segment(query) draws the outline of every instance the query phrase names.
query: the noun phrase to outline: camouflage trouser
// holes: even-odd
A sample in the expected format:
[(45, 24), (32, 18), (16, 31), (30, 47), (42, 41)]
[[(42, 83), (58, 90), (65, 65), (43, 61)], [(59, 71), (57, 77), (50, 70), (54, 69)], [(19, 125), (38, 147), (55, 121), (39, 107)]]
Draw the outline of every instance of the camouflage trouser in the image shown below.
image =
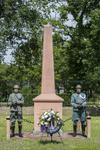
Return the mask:
[(22, 124), (22, 112), (15, 111), (11, 111), (10, 113), (10, 117), (11, 127), (14, 126), (15, 126), (16, 119), (18, 121), (18, 125), (21, 126)]
[(73, 118), (72, 116), (73, 124), (76, 125), (78, 124), (76, 123), (80, 120), (82, 125), (86, 125), (86, 111), (85, 110), (81, 110), (79, 111), (73, 111)]

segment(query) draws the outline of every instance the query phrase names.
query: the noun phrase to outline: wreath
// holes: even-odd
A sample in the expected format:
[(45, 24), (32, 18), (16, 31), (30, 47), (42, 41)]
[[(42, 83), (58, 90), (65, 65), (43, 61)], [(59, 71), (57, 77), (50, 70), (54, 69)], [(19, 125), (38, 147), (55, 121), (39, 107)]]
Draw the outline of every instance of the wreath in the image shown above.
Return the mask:
[(63, 124), (63, 122), (59, 115), (59, 112), (55, 112), (52, 108), (50, 111), (43, 112), (39, 118), (39, 123), (38, 124), (40, 127), (41, 132), (48, 132), (48, 133), (52, 132), (56, 132), (57, 128), (59, 130), (60, 129), (59, 126), (60, 128)]

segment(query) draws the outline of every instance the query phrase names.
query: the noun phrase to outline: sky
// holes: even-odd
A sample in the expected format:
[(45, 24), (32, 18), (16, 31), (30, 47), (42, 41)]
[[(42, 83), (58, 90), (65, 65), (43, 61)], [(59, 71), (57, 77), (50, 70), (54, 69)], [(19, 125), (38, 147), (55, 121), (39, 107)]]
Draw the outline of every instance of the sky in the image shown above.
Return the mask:
[(12, 63), (10, 62), (13, 61), (13, 58), (11, 54), (11, 53), (13, 50), (12, 49), (8, 49), (8, 52), (7, 50), (6, 54), (4, 58), (4, 62), (8, 64)]

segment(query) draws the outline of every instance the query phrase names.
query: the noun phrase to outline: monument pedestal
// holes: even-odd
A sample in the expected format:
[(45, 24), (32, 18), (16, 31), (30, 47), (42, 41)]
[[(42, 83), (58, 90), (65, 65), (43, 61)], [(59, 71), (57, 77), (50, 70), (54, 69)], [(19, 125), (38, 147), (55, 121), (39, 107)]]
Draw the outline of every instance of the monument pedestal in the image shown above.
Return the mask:
[(38, 125), (40, 115), (44, 112), (50, 110), (51, 110), (51, 108), (55, 111), (59, 112), (60, 117), (62, 117), (62, 103), (63, 99), (55, 94), (41, 94), (35, 98), (34, 101), (34, 129), (35, 131), (39, 131), (40, 129)]
[(41, 94), (35, 98), (34, 99), (34, 131), (39, 131), (40, 129), (38, 125), (40, 115), (44, 112), (47, 111), (51, 110), (51, 108), (55, 111), (59, 112), (61, 118), (62, 116), (62, 103), (63, 99), (55, 94), (55, 89), (54, 72), (54, 65), (53, 54), (53, 50), (52, 33), (52, 26), (49, 24), (48, 24), (44, 26), (43, 47), (43, 51), (42, 68), (42, 77), (41, 90)]

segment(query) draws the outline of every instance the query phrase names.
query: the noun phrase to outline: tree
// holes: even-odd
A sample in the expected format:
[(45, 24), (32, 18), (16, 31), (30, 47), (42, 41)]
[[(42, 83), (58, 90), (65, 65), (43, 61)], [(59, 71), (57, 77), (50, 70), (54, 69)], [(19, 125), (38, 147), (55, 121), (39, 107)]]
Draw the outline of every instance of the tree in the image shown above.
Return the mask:
[[(65, 34), (65, 36), (69, 35), (70, 40), (65, 42), (66, 47), (69, 70), (70, 77), (71, 75), (73, 79), (81, 79), (79, 80), (87, 79), (89, 72), (92, 72), (93, 74), (93, 70), (97, 64), (97, 61), (100, 57), (99, 57), (100, 55), (97, 55), (98, 48), (92, 45), (94, 45), (95, 41), (93, 36), (90, 36), (94, 29), (95, 30), (93, 26), (93, 15), (96, 17), (98, 15), (96, 14), (98, 12), (99, 15), (99, 2), (98, 0), (86, 1), (88, 0), (80, 0), (82, 1), (76, 0), (77, 1), (68, 0), (66, 3), (66, 5), (63, 5), (59, 8), (60, 12), (61, 26), (64, 31), (63, 34)], [(73, 19), (75, 25), (73, 26), (69, 26), (66, 22), (68, 19), (68, 15), (70, 14)], [(97, 43), (95, 44), (99, 45), (99, 37), (97, 33), (96, 34), (96, 38), (95, 36)], [(100, 20), (96, 19), (98, 21), (94, 21), (97, 25), (98, 27), (99, 21)], [(96, 32), (100, 32), (99, 28), (97, 28), (98, 31)], [(97, 12), (95, 13), (93, 12)]]
[[(13, 53), (15, 60), (9, 67), (7, 73), (9, 74), (8, 77), (9, 78), (12, 76), (14, 71), (14, 78), (21, 81), (28, 80), (34, 82), (34, 88), (37, 88), (39, 84), (41, 76), (41, 60), (42, 38), (42, 30), (43, 24), (46, 24), (48, 22), (52, 24), (54, 29), (53, 36), (55, 66), (55, 70), (56, 86), (58, 90), (60, 85), (64, 87), (66, 91), (74, 87), (76, 83), (82, 81), (92, 81), (87, 83), (92, 85), (89, 86), (92, 88), (94, 87), (94, 82), (98, 80), (100, 81), (100, 28), (99, 30), (100, 22), (100, 9), (99, 11), (100, 4), (99, 0), (66, 0), (68, 1), (62, 0), (47, 0), (43, 1), (35, 0), (22, 1), (16, 0), (7, 0), (3, 2), (0, 6), (2, 10), (0, 13), (1, 20), (0, 18), (1, 28), (0, 37), (2, 41), (0, 47), (2, 47), (0, 55), (3, 57), (8, 47), (13, 47), (14, 50)], [(77, 82), (72, 82), (75, 80)]]

